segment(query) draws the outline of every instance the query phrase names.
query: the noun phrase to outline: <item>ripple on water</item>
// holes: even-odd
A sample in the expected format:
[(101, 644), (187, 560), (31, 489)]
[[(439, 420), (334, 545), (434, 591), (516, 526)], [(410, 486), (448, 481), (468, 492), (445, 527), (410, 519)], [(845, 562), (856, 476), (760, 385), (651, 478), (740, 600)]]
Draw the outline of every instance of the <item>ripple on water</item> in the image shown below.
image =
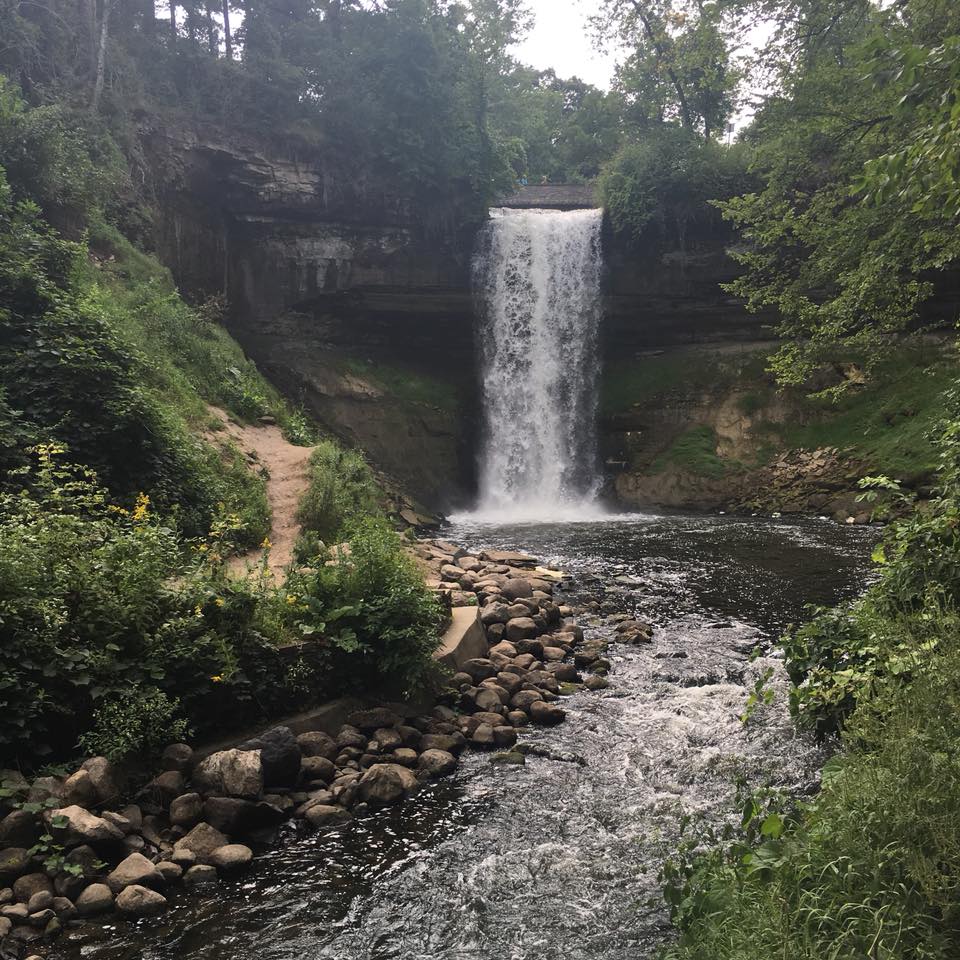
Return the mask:
[[(58, 945), (53, 956), (99, 960), (496, 960), (572, 960), (648, 958), (671, 929), (658, 895), (657, 871), (663, 856), (676, 845), (679, 817), (686, 812), (718, 821), (731, 813), (733, 777), (792, 790), (808, 790), (824, 758), (813, 743), (796, 733), (786, 714), (787, 683), (779, 659), (750, 653), (803, 613), (804, 602), (829, 603), (854, 594), (866, 583), (870, 532), (824, 524), (695, 517), (650, 516), (628, 522), (507, 527), (461, 525), (446, 532), (448, 538), (474, 544), (527, 550), (562, 566), (572, 591), (612, 599), (626, 611), (656, 620), (654, 645), (612, 648), (612, 685), (600, 694), (580, 692), (564, 700), (569, 720), (560, 727), (526, 732), (524, 738), (558, 759), (531, 755), (524, 767), (492, 766), (484, 755), (468, 755), (453, 778), (428, 787), (417, 802), (362, 818), (341, 832), (313, 836), (290, 827), (282, 844), (262, 852), (250, 874), (205, 898), (176, 895), (174, 909), (160, 921), (87, 927)], [(773, 670), (774, 703), (762, 708), (746, 727), (740, 722), (750, 685), (767, 669)], [(587, 634), (609, 634), (609, 626), (588, 624)], [(609, 579), (628, 577), (606, 594)]]

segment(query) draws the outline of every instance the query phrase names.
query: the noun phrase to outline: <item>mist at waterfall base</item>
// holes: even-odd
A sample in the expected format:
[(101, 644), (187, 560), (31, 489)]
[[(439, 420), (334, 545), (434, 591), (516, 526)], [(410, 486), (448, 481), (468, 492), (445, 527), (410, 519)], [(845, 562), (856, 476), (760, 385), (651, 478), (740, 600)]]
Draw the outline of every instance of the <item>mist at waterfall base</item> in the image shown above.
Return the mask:
[(473, 286), (478, 315), (484, 431), (480, 455), (478, 504), (469, 516), (473, 521), (515, 522), (597, 521), (607, 516), (597, 499), (601, 481), (597, 468), (596, 418), (599, 372), (598, 339), (601, 310), (601, 210), (570, 211), (494, 209), (480, 237), (473, 264)]

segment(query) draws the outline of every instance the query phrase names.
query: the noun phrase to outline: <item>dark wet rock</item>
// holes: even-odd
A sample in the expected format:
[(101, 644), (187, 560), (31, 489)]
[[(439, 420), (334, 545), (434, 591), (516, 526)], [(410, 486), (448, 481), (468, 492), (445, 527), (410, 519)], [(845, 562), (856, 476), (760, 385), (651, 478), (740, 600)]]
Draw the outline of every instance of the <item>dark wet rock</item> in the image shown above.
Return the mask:
[(240, 798), (222, 797), (210, 797), (203, 803), (203, 820), (217, 830), (227, 834), (245, 835), (258, 830), (273, 827), (285, 820), (284, 811), (277, 806), (264, 800), (256, 802)]
[(481, 623), (486, 627), (490, 627), (496, 624), (506, 624), (510, 618), (509, 605), (496, 601), (486, 605), (481, 611), (480, 615)]
[(35, 815), (24, 810), (14, 810), (0, 821), (0, 848), (9, 847), (16, 847), (29, 848), (36, 842), (39, 835), (39, 824)]
[[(303, 757), (301, 769), (302, 777), (306, 782), (321, 780), (326, 783), (331, 783), (336, 774), (336, 764), (322, 756)], [(401, 742), (398, 736), (397, 743)]]
[(105, 810), (102, 814), (103, 818), (114, 825), (126, 835), (129, 841), (129, 835), (135, 832), (132, 822), (122, 814), (109, 810)]
[(504, 698), (508, 696), (505, 690), (488, 687), (484, 687), (477, 690), (472, 699), (475, 706), (479, 711), (498, 713), (502, 711), (504, 703)]
[(399, 723), (401, 718), (391, 710), (385, 707), (377, 707), (371, 709), (356, 711), (348, 716), (347, 723), (364, 733), (371, 733), (381, 727), (392, 727)]
[(529, 713), (532, 703), (542, 700), (542, 695), (540, 691), (527, 689), (520, 691), (511, 698), (510, 705), (516, 710), (520, 710)]
[(322, 828), (337, 827), (349, 822), (352, 818), (350, 812), (341, 806), (317, 803), (310, 806), (305, 812), (305, 816), (309, 823), (315, 827)]
[(183, 874), (183, 869), (180, 865), (168, 860), (161, 860), (156, 865), (157, 869), (167, 884), (171, 884), (180, 880)]
[(354, 748), (364, 750), (369, 739), (355, 727), (350, 725), (344, 725), (337, 734), (336, 743), (340, 751), (346, 748)]
[(522, 753), (514, 751), (496, 753), (490, 756), (490, 763), (509, 765), (524, 765), (526, 761), (526, 756)]
[(32, 894), (27, 901), (27, 909), (30, 914), (49, 909), (53, 907), (54, 896), (52, 890), (48, 889), (42, 889)]
[(332, 761), (336, 757), (339, 748), (336, 741), (326, 733), (319, 731), (308, 731), (297, 736), (297, 742), (303, 757), (311, 757), (318, 756)]
[(390, 753), (390, 759), (395, 762), (407, 767), (414, 767), (417, 765), (418, 757), (417, 751), (408, 747), (401, 747)]
[(54, 892), (53, 882), (45, 873), (36, 872), (19, 877), (13, 884), (13, 892), (16, 900), (27, 904), (36, 893), (48, 893), (52, 899)]
[(584, 682), (584, 686), (591, 691), (595, 691), (607, 688), (609, 685), (609, 681), (603, 677), (595, 674), (586, 678)]
[(185, 885), (190, 889), (203, 889), (218, 885), (218, 875), (215, 867), (208, 864), (198, 864), (188, 868), (184, 874), (183, 879)]
[(399, 732), (393, 728), (377, 728), (372, 735), (371, 740), (375, 745), (377, 752), (384, 753), (390, 752), (403, 745), (403, 740)]
[(262, 773), (262, 787), (292, 786), (297, 782), (300, 769), (301, 751), (293, 732), (287, 726), (274, 726), (256, 737), (240, 744), (239, 749), (245, 751), (259, 751)]
[(186, 782), (183, 774), (175, 770), (166, 770), (148, 782), (138, 795), (148, 802), (158, 803), (163, 806), (167, 805), (176, 797), (185, 792)]
[(525, 711), (519, 710), (511, 710), (506, 715), (506, 719), (512, 726), (516, 728), (525, 726), (529, 724), (529, 716)]
[(194, 752), (189, 745), (182, 743), (168, 745), (164, 750), (161, 759), (162, 766), (165, 770), (178, 772), (185, 776), (189, 776), (193, 766)]
[(94, 883), (85, 888), (79, 895), (75, 902), (77, 911), (81, 917), (89, 917), (99, 915), (111, 911), (114, 905), (114, 895), (108, 886), (103, 883)]
[(134, 917), (142, 917), (158, 915), (166, 910), (168, 906), (168, 902), (164, 896), (155, 891), (143, 886), (134, 885), (126, 887), (116, 898), (115, 905), (117, 910), (126, 915)]
[(470, 736), (470, 741), (471, 745), (481, 748), (488, 748), (495, 745), (494, 727), (486, 723), (480, 723)]
[(77, 918), (78, 914), (77, 908), (71, 899), (61, 896), (57, 896), (52, 899), (51, 906), (60, 921), (66, 923)]
[(491, 661), (486, 658), (476, 658), (465, 661), (461, 667), (461, 671), (470, 675), (474, 683), (478, 683), (485, 679), (495, 676), (497, 671)]
[(509, 747), (514, 745), (517, 741), (517, 734), (515, 729), (511, 726), (501, 725), (493, 727), (494, 741), (497, 747)]

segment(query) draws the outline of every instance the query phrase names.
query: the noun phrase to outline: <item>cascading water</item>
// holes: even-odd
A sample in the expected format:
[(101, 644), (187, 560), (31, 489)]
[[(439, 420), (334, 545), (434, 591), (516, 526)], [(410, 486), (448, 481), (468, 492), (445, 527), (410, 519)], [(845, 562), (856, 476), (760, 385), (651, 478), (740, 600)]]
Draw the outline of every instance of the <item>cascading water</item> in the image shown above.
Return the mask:
[(597, 344), (601, 305), (601, 210), (572, 211), (494, 209), (482, 236), (472, 270), (480, 324), (484, 434), (477, 516), (500, 520), (592, 519), (603, 513), (595, 501), (599, 485), (595, 428), (598, 369)]

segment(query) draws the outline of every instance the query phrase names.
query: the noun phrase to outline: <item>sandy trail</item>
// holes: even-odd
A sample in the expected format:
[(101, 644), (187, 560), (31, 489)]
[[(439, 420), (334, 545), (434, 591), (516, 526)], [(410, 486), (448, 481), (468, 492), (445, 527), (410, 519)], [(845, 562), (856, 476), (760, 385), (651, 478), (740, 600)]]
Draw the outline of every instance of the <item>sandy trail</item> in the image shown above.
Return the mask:
[[(223, 409), (209, 407), (210, 413), (223, 424), (223, 430), (212, 435), (211, 439), (215, 441), (226, 434), (246, 456), (267, 469), (269, 477), (266, 483), (266, 492), (271, 514), (270, 550), (268, 564), (270, 570), (278, 574), (292, 563), (295, 542), (301, 531), (296, 515), (298, 504), (309, 486), (309, 473), (308, 462), (314, 448), (294, 445), (285, 439), (279, 426), (272, 424), (245, 425), (234, 422)], [(241, 574), (259, 565), (263, 555), (263, 550), (256, 550), (233, 558), (227, 563), (232, 573)]]

